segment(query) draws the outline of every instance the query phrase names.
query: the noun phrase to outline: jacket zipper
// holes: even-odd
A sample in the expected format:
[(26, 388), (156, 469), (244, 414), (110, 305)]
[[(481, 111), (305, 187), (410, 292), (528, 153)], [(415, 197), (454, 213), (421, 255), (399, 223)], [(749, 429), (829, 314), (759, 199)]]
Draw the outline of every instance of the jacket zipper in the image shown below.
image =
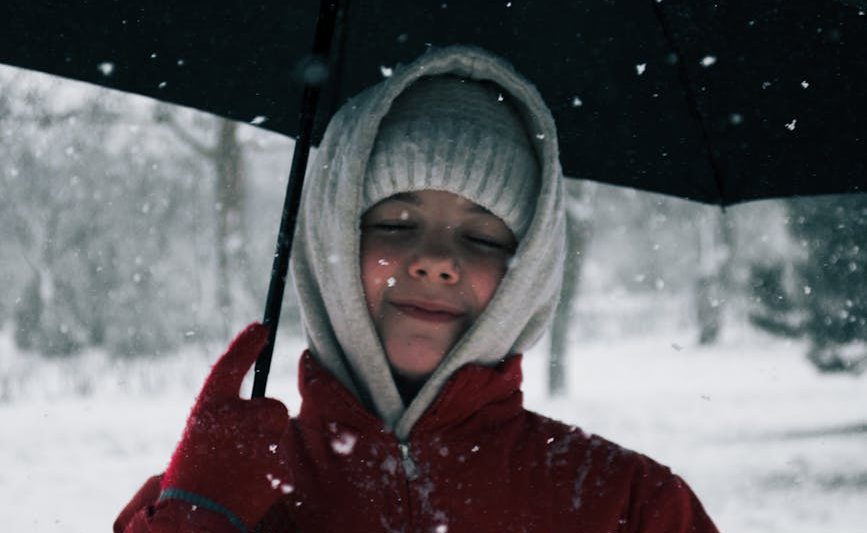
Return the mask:
[(417, 477), (418, 473), (417, 467), (412, 457), (409, 442), (398, 441), (398, 450), (400, 455), (404, 476), (404, 493), (405, 497), (404, 504), (406, 525), (404, 531), (413, 531), (416, 529), (414, 523), (415, 519), (413, 505), (413, 496), (411, 488), (411, 481)]
[(415, 479), (418, 473), (416, 465), (410, 453), (410, 448), (409, 443), (399, 442), (398, 445), (402, 461), (404, 472), (408, 481)]

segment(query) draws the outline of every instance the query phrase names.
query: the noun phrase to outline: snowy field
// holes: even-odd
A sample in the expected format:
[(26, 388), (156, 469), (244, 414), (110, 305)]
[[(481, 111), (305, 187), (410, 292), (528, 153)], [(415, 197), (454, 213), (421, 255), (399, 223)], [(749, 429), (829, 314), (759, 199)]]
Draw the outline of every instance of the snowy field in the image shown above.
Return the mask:
[[(576, 343), (569, 359), (569, 395), (553, 400), (545, 397), (545, 359), (542, 350), (529, 353), (525, 362), (525, 388), (528, 406), (648, 454), (671, 467), (692, 485), (723, 532), (862, 533), (867, 515), (867, 378), (846, 376), (819, 376), (805, 360), (800, 346), (746, 332), (731, 334), (717, 348), (696, 348), (688, 335), (656, 333), (616, 342), (601, 340)], [(221, 347), (190, 349), (171, 358), (123, 364), (92, 352), (72, 361), (33, 361), (34, 357), (15, 353), (8, 330), (0, 334), (0, 373), (2, 377), (0, 481), (3, 531), (86, 533), (109, 530), (115, 515), (147, 475), (162, 470), (181, 431), (188, 408), (208, 366)], [(270, 390), (297, 412), (298, 398), (295, 389), (295, 356), (302, 346), (297, 339), (280, 339)]]

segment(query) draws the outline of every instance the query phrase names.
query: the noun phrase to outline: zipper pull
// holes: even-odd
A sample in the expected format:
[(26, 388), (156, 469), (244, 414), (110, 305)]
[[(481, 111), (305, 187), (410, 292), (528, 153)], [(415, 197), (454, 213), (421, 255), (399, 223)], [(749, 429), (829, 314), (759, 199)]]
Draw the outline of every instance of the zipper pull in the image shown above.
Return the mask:
[(416, 478), (418, 473), (416, 465), (411, 456), (410, 451), (409, 444), (400, 442), (398, 446), (401, 455), (403, 468), (407, 478), (411, 480)]

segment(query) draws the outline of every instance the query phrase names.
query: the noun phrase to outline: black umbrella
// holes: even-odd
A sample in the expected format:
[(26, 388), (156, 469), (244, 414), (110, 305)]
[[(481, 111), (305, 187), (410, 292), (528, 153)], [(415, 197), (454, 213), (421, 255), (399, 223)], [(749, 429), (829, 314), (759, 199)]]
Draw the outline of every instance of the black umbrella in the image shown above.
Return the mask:
[[(865, 0), (721, 2), (687, 2), (671, 0), (547, 1), (435, 1), (391, 2), (380, 0), (302, 1), (147, 2), (138, 5), (120, 0), (83, 0), (76, 3), (47, 0), (11, 0), (0, 10), (0, 62), (37, 69), (186, 105), (298, 137), (293, 173), (300, 176), (306, 162), (306, 145), (317, 142), (330, 116), (343, 101), (433, 45), (474, 44), (504, 56), (538, 86), (558, 122), (563, 166), (568, 175), (724, 205), (764, 197), (867, 191), (867, 20)], [(291, 178), (287, 204), (272, 280), (266, 322), (276, 326), (301, 178)], [(264, 391), (264, 380), (257, 380), (256, 391)]]

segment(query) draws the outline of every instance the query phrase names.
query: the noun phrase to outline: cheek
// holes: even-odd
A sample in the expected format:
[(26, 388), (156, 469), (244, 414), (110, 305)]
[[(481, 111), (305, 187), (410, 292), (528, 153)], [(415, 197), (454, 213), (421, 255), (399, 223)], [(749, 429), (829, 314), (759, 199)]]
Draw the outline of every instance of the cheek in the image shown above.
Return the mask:
[(482, 264), (476, 265), (468, 272), (470, 284), (473, 290), (480, 311), (484, 309), (493, 297), (506, 271), (505, 265), (500, 262), (487, 262)]
[(384, 289), (389, 286), (389, 280), (393, 279), (396, 266), (396, 262), (386, 249), (377, 246), (363, 243), (360, 260), (362, 284), (369, 310), (374, 311), (378, 309)]

